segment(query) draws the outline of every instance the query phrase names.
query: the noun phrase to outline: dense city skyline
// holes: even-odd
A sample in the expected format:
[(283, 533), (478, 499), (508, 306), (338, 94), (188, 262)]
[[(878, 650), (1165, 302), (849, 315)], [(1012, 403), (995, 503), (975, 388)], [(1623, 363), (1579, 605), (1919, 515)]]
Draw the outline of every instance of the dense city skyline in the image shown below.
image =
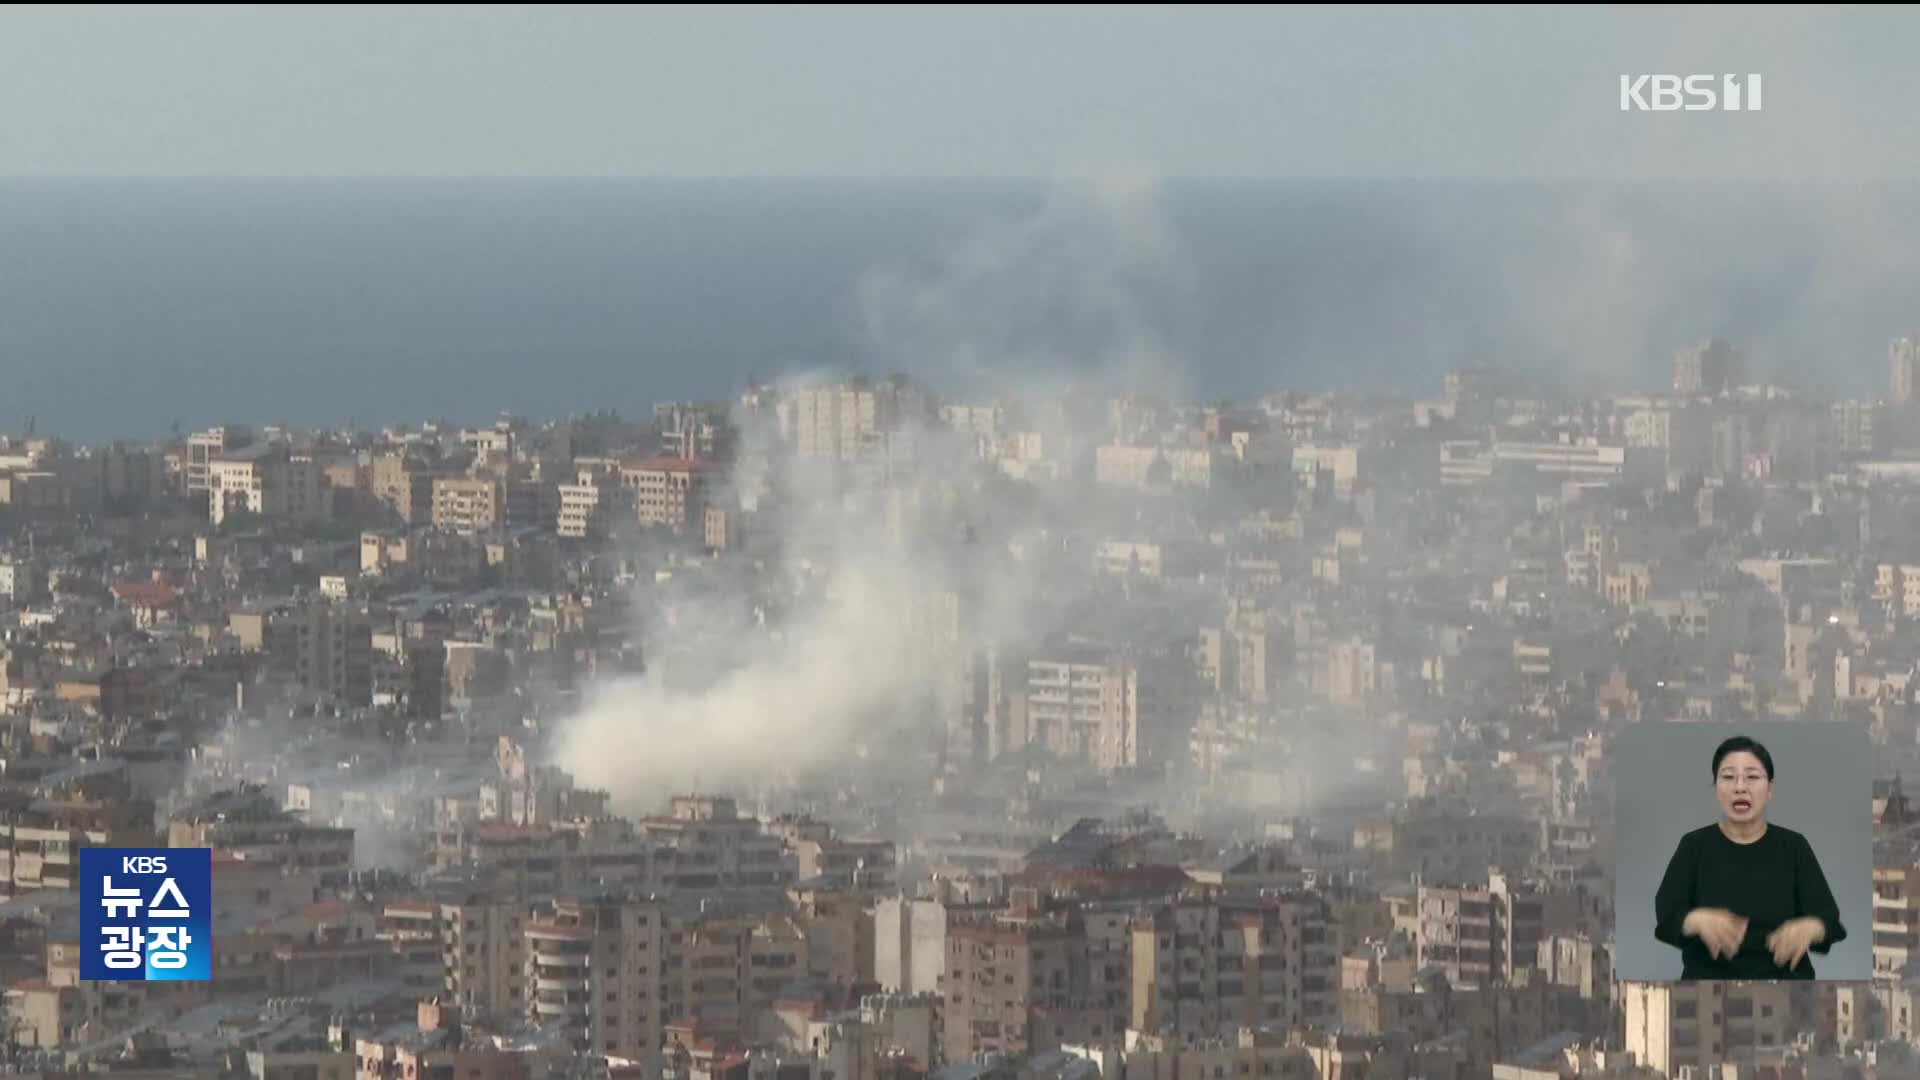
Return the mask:
[(1893, 1080), (1920, 1072), (1920, 662), (1920, 164), (1913, 10), (1781, 8), (804, 9), (0, 7), (0, 1073), (156, 1080)]

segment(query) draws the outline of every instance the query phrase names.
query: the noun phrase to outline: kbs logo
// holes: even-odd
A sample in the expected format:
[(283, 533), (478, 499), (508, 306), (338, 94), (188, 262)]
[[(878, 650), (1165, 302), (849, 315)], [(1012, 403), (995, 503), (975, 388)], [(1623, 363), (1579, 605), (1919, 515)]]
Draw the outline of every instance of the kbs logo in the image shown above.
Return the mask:
[(211, 879), (210, 848), (143, 849), (83, 848), (80, 852), (81, 932), (81, 981), (203, 981), (211, 978)]
[(1737, 75), (1624, 75), (1620, 76), (1620, 111), (1760, 111), (1762, 107), (1762, 78), (1759, 74)]

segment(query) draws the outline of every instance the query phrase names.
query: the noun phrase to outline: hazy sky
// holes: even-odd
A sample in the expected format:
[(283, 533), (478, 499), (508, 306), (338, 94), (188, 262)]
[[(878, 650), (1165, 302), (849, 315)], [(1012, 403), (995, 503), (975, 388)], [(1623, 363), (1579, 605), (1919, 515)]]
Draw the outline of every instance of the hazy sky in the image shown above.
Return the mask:
[[(1920, 177), (1914, 102), (1920, 101), (1920, 11), (1854, 9), (1599, 9), (995, 10), (428, 8), (85, 9), (20, 6), (0, 9), (0, 176), (90, 175), (959, 176), (1031, 177), (1131, 169), (1171, 177)], [(1621, 72), (1762, 73), (1767, 93), (1761, 113), (1621, 113), (1617, 96)]]

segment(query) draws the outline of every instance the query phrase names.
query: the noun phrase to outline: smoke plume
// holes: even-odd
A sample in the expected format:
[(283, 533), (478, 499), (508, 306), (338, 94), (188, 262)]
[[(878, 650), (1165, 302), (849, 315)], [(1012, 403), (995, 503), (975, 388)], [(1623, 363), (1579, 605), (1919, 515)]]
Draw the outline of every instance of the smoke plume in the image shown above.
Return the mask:
[[(978, 457), (974, 434), (943, 428), (932, 415), (905, 419), (878, 457), (859, 462), (796, 459), (770, 410), (741, 410), (742, 459), (725, 502), (744, 505), (753, 552), (643, 586), (638, 601), (648, 671), (600, 683), (560, 737), (557, 757), (582, 783), (609, 788), (621, 807), (656, 807), (671, 790), (741, 788), (807, 774), (868, 775), (937, 759), (946, 722), (958, 711), (969, 661), (990, 646), (1017, 649), (1048, 634), (1069, 597), (1054, 562), (1063, 528), (1088, 512), (1070, 484), (1031, 488)], [(1048, 453), (1084, 453), (1105, 434), (1068, 402), (1097, 403), (1108, 393), (1182, 394), (1185, 374), (1154, 330), (1149, 305), (1177, 301), (1185, 282), (1181, 261), (1150, 185), (1062, 185), (1028, 218), (990, 223), (968, 242), (923, 266), (875, 268), (858, 286), (875, 353), (894, 370), (943, 371), (936, 393), (1041, 406), (1009, 413), (1009, 423), (1037, 433)], [(839, 379), (842, 373), (818, 371), (776, 386), (779, 397)]]

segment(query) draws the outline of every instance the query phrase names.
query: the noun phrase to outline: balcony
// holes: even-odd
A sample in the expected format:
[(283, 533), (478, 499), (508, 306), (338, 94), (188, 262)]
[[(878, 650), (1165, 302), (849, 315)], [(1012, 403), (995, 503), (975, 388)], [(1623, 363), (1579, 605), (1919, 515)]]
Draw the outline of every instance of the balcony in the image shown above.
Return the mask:
[(587, 952), (561, 951), (553, 951), (546, 942), (536, 942), (533, 954), (533, 959), (537, 966), (544, 967), (584, 969), (591, 966), (591, 954)]

